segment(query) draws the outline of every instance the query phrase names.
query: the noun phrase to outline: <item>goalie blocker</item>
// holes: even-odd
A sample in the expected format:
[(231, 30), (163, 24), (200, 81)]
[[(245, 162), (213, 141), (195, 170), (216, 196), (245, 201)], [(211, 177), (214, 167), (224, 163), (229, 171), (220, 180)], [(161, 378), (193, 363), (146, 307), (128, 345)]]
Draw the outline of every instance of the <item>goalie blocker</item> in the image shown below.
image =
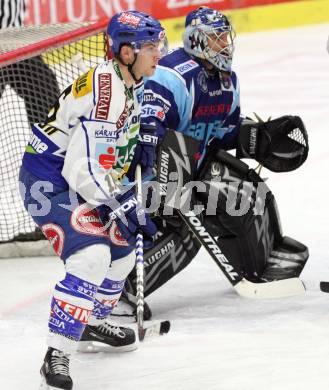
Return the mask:
[[(196, 162), (194, 157), (198, 149), (197, 141), (174, 131), (168, 131), (160, 147), (158, 164), (159, 182), (167, 187), (163, 195), (164, 204), (177, 207), (173, 199), (192, 198), (189, 209), (193, 209), (195, 205), (204, 206), (204, 211), (198, 216), (175, 210), (174, 216), (162, 216), (155, 219), (160, 232), (155, 242), (155, 246), (144, 254), (145, 268), (145, 282), (144, 295), (148, 295), (165, 283), (188, 265), (196, 255), (201, 245), (205, 246), (234, 287), (241, 281), (251, 282), (252, 292), (240, 295), (264, 297), (279, 297), (302, 293), (304, 289), (300, 281), (295, 279), (299, 276), (308, 258), (308, 250), (306, 246), (291, 238), (282, 235), (278, 212), (273, 194), (257, 173), (241, 161), (224, 151), (218, 151), (215, 144), (212, 145), (207, 156), (196, 176)], [(184, 189), (193, 178), (204, 186), (202, 192), (195, 189), (188, 196), (184, 195)], [(125, 290), (131, 294), (135, 293), (135, 273), (130, 273)], [(208, 235), (207, 241), (203, 241), (194, 233), (202, 228)], [(274, 292), (264, 293), (258, 287), (265, 285), (274, 285)], [(290, 290), (288, 284), (273, 282), (286, 279), (295, 281)], [(177, 181), (173, 182), (169, 180), (172, 172), (176, 172)], [(217, 255), (208, 250), (210, 246), (218, 248)], [(161, 164), (166, 164), (165, 170), (161, 168)], [(213, 239), (212, 246), (206, 243)], [(171, 157), (163, 159), (164, 154)], [(175, 190), (170, 193), (170, 188)], [(168, 173), (166, 178), (164, 172)]]

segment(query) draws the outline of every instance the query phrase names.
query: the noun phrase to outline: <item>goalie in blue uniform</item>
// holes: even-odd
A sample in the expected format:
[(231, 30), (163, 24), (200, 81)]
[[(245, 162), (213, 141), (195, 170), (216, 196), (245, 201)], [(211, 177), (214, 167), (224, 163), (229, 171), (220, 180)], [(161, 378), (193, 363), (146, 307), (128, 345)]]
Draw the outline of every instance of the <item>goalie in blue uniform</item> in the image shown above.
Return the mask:
[[(262, 215), (255, 215), (252, 208), (242, 216), (230, 216), (226, 209), (228, 185), (233, 181), (238, 183), (262, 181), (256, 173), (238, 159), (245, 157), (254, 159), (267, 168), (278, 173), (296, 169), (306, 160), (308, 152), (308, 139), (302, 120), (297, 116), (288, 115), (265, 122), (242, 117), (240, 113), (240, 98), (238, 77), (231, 68), (234, 49), (235, 32), (228, 18), (218, 11), (203, 6), (187, 15), (183, 37), (184, 47), (176, 49), (161, 59), (154, 75), (146, 81), (141, 121), (150, 134), (159, 137), (158, 146), (161, 151), (171, 128), (200, 142), (196, 154), (197, 174), (190, 180), (198, 180), (206, 184), (212, 178), (221, 176), (225, 188), (219, 196), (215, 215), (203, 214), (203, 222), (209, 231), (215, 236), (222, 251), (247, 279), (253, 281), (269, 281), (299, 276), (308, 257), (307, 247), (298, 242), (282, 235), (274, 197), (268, 189)], [(145, 253), (145, 297), (153, 292), (188, 265), (198, 252), (200, 245), (189, 230), (177, 217), (167, 218), (162, 215), (156, 219), (161, 236), (157, 240), (154, 248)], [(133, 306), (135, 290), (135, 275), (133, 271), (127, 280), (125, 298)], [(206, 203), (208, 196), (196, 194), (195, 201), (202, 204)], [(236, 158), (224, 151), (236, 149)], [(146, 318), (151, 313), (145, 308)], [(253, 196), (253, 206), (258, 200)], [(158, 163), (158, 172), (161, 165), (161, 158)]]

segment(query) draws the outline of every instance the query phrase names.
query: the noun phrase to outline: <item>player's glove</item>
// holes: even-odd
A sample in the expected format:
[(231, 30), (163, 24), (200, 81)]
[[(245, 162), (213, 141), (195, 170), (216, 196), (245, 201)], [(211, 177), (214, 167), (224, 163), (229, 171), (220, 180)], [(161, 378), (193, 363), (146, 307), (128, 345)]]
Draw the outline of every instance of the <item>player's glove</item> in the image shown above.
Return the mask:
[(307, 157), (309, 148), (307, 131), (300, 117), (286, 115), (273, 120), (256, 122), (248, 118), (242, 121), (240, 128), (237, 150), (237, 158), (253, 158), (270, 170), (276, 172), (285, 172), (294, 170), (303, 164)]
[(115, 220), (123, 238), (131, 245), (135, 245), (137, 232), (141, 232), (143, 234), (144, 242), (144, 246), (147, 250), (153, 246), (153, 237), (157, 232), (157, 228), (143, 207), (138, 202), (135, 195), (135, 187), (133, 187), (123, 194), (116, 197), (115, 202), (110, 202), (108, 206), (103, 206), (99, 208), (100, 218), (105, 226), (109, 226)]
[(134, 181), (136, 166), (140, 165), (142, 170), (142, 174), (147, 175), (151, 174), (154, 166), (156, 155), (156, 148), (158, 140), (156, 126), (152, 125), (145, 124), (141, 124), (138, 141), (135, 150), (134, 156), (129, 169), (127, 176), (130, 181)]

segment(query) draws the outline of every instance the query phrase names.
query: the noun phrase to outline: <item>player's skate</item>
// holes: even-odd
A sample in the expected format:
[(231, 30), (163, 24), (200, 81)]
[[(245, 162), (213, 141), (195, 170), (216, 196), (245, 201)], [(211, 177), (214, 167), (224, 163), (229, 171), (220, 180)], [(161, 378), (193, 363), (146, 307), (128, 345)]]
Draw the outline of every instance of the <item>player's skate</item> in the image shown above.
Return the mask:
[(125, 327), (113, 325), (108, 322), (104, 322), (103, 324), (96, 326), (87, 325), (79, 343), (78, 351), (83, 352), (122, 352), (131, 351), (137, 349), (136, 335), (133, 329)]
[(42, 378), (42, 382), (39, 390), (56, 390), (60, 389), (67, 390), (71, 390), (73, 386), (73, 383), (69, 373), (69, 358), (63, 352), (53, 348), (49, 347), (44, 359), (44, 362), (40, 370)]

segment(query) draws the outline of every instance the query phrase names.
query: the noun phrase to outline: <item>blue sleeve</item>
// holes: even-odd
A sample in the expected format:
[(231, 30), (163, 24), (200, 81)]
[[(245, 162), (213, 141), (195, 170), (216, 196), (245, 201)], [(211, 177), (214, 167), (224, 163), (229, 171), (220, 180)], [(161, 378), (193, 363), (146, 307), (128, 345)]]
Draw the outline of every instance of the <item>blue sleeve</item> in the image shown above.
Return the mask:
[(192, 100), (190, 96), (184, 79), (175, 71), (159, 65), (154, 75), (146, 81), (145, 86), (141, 120), (142, 123), (155, 124), (158, 130), (159, 136), (163, 136), (166, 128), (170, 128), (179, 131), (187, 127), (191, 117), (192, 105)]

